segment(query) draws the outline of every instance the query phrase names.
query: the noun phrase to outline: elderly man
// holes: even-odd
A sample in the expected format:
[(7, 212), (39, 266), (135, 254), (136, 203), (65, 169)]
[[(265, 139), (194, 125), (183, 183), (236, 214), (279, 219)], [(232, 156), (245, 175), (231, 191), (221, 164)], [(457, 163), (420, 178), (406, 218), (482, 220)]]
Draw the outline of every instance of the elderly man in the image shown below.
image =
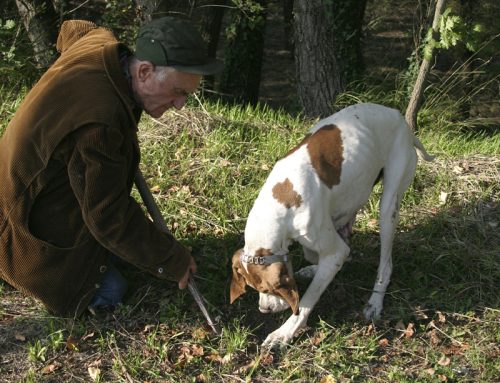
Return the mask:
[(142, 111), (159, 118), (168, 108), (182, 108), (189, 94), (197, 89), (202, 75), (215, 74), (223, 68), (221, 62), (207, 57), (201, 36), (192, 24), (185, 20), (168, 17), (155, 20), (139, 29), (135, 55), (124, 45), (117, 41), (111, 32), (86, 21), (67, 21), (62, 25), (57, 44), (60, 56), (28, 94), (0, 140), (0, 277), (16, 288), (41, 300), (51, 313), (66, 316), (79, 316), (88, 306), (92, 311), (97, 307), (115, 305), (121, 301), (127, 285), (114, 263), (119, 258), (160, 278), (177, 281), (181, 289), (186, 287), (189, 275), (196, 271), (196, 264), (189, 251), (171, 236), (158, 230), (142, 211), (140, 206), (130, 195), (139, 159), (137, 127)]

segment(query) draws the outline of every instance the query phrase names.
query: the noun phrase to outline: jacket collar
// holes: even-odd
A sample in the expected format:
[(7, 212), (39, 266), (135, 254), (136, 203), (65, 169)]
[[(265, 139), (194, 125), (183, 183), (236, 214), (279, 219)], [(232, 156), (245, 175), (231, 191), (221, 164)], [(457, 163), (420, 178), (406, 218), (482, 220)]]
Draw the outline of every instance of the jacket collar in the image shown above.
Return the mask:
[(135, 130), (137, 130), (137, 124), (141, 116), (142, 110), (135, 102), (131, 85), (123, 71), (120, 61), (120, 51), (126, 50), (126, 52), (132, 54), (128, 48), (123, 44), (118, 42), (116, 43), (109, 43), (104, 46), (102, 56), (105, 69), (107, 74), (117, 93), (122, 101), (125, 105), (131, 117), (136, 123)]

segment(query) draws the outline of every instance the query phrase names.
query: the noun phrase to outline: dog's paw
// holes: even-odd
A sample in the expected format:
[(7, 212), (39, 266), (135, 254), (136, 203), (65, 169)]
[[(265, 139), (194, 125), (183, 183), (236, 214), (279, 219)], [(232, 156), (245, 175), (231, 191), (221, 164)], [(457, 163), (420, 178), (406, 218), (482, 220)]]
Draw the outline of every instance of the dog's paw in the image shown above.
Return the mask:
[(266, 349), (271, 349), (288, 346), (291, 342), (293, 338), (293, 334), (291, 335), (287, 333), (284, 333), (278, 329), (267, 336), (263, 343), (262, 342), (262, 347)]
[(379, 304), (373, 304), (369, 302), (366, 305), (363, 310), (363, 314), (364, 316), (367, 321), (377, 320), (380, 318), (383, 307), (381, 303)]
[(371, 296), (363, 310), (364, 317), (367, 321), (376, 320), (380, 318), (383, 308), (384, 293), (374, 291)]
[(305, 267), (304, 267), (299, 270), (295, 272), (295, 276), (298, 278), (309, 280), (313, 279), (317, 271), (318, 267), (317, 265), (310, 265)]

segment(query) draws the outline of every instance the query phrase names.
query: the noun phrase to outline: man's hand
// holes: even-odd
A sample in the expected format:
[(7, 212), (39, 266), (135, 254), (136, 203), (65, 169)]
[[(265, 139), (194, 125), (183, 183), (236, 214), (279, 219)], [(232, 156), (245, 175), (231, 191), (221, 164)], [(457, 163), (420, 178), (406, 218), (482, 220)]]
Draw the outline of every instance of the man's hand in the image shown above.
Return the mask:
[(184, 289), (187, 287), (190, 274), (192, 274), (196, 273), (196, 271), (197, 267), (194, 259), (191, 255), (189, 265), (184, 276), (180, 279), (178, 283), (179, 289)]

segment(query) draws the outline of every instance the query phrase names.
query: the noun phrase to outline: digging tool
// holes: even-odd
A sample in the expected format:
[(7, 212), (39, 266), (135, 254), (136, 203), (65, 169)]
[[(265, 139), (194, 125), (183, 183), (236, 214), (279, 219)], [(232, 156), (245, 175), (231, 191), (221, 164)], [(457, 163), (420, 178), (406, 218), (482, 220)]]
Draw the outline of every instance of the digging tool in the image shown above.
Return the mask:
[[(143, 176), (140, 170), (138, 169), (135, 174), (135, 183), (143, 201), (144, 201), (148, 211), (157, 227), (164, 232), (171, 234), (157, 205)], [(198, 289), (191, 274), (188, 281), (188, 288), (194, 299), (207, 321), (213, 332), (218, 336), (219, 333), (204, 304), (203, 298)]]

